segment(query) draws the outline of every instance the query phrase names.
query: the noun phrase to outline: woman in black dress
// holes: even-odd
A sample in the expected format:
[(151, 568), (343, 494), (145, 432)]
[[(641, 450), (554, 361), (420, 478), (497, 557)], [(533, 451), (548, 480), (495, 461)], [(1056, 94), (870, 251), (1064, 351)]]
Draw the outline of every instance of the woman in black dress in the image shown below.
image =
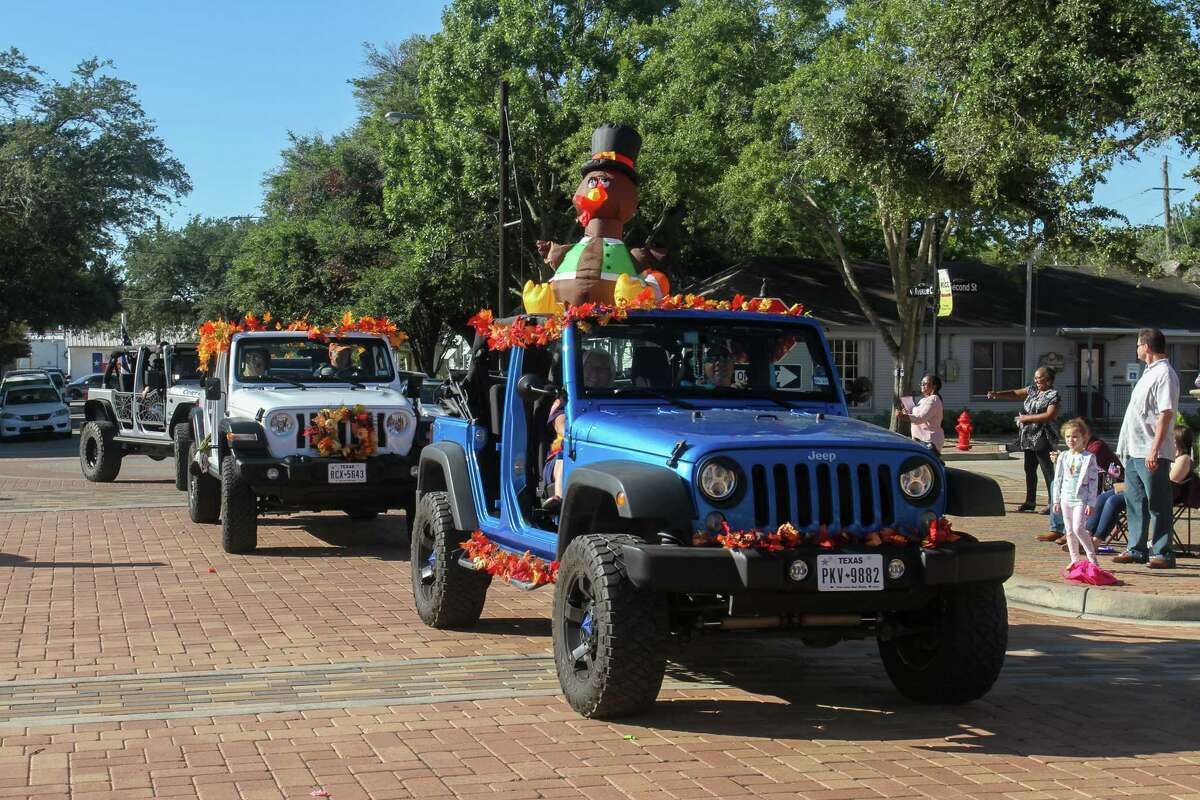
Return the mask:
[(1055, 372), (1047, 367), (1040, 367), (1035, 371), (1033, 383), (1025, 388), (987, 392), (988, 399), (1023, 399), (1023, 413), (1015, 418), (1018, 428), (1017, 447), (1024, 451), (1024, 463), (1026, 482), (1026, 501), (1015, 509), (1019, 512), (1032, 512), (1036, 510), (1037, 475), (1039, 467), (1046, 483), (1048, 498), (1053, 480), (1054, 468), (1050, 459), (1050, 452), (1057, 446), (1058, 435), (1053, 423), (1059, 412), (1060, 400), (1057, 390), (1053, 387)]

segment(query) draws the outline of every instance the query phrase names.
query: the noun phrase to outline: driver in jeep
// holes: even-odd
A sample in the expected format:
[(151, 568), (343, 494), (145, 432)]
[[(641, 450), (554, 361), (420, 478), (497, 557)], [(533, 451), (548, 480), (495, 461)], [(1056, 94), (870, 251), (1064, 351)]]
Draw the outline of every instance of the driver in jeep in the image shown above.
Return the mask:
[(352, 377), (356, 371), (352, 361), (353, 345), (330, 342), (328, 348), (329, 364), (319, 366), (314, 372), (314, 377), (333, 378), (345, 378)]

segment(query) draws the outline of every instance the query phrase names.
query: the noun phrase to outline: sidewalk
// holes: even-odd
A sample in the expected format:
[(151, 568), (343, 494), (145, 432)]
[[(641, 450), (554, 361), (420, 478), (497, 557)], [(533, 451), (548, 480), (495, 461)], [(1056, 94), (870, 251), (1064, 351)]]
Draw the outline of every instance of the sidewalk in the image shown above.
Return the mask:
[[(1144, 620), (1200, 622), (1200, 558), (1179, 557), (1175, 570), (1150, 570), (1147, 566), (1113, 564), (1111, 554), (1100, 556), (1101, 565), (1121, 581), (1120, 585), (1109, 587), (1087, 587), (1065, 581), (1059, 573), (1069, 562), (1069, 556), (1057, 545), (1035, 541), (1035, 536), (1048, 531), (1048, 517), (1040, 514), (1010, 513), (1002, 518), (963, 518), (954, 520), (955, 527), (984, 539), (1012, 541), (1016, 547), (1016, 575), (1005, 585), (1010, 602), (1069, 612)], [(1009, 512), (1024, 499), (1023, 463), (1017, 457), (1001, 461), (962, 462), (949, 465), (994, 477), (1000, 482)], [(1200, 542), (1200, 523), (1193, 521), (1193, 542)], [(1039, 494), (1039, 508), (1045, 505), (1044, 491)]]

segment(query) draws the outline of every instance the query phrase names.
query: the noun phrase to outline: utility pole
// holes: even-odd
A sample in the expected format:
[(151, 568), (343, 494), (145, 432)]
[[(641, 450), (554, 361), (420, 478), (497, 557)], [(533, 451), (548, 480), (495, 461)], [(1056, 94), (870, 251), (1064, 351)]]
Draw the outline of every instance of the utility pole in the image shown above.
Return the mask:
[(1168, 165), (1168, 157), (1164, 155), (1162, 163), (1162, 187), (1152, 187), (1152, 190), (1161, 190), (1163, 194), (1165, 257), (1169, 259), (1172, 254), (1170, 192), (1182, 191), (1182, 188), (1170, 188)]
[(506, 256), (507, 244), (507, 225), (506, 203), (508, 188), (508, 129), (507, 125), (508, 85), (507, 80), (501, 80), (499, 91), (499, 135), (498, 140), (499, 162), (498, 246), (498, 279), (497, 318), (503, 318), (506, 314), (507, 262)]

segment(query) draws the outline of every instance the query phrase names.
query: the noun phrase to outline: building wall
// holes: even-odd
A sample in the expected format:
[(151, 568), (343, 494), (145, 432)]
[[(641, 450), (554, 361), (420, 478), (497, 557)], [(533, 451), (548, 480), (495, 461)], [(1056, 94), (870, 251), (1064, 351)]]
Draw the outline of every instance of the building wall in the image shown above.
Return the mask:
[[(933, 342), (927, 330), (919, 345), (915, 374), (909, 382), (915, 387), (924, 372), (935, 371), (943, 380), (942, 396), (946, 408), (1018, 413), (1021, 403), (1013, 400), (988, 400), (971, 394), (972, 353), (975, 342), (1024, 342), (1024, 327), (1012, 326), (1008, 328), (944, 328), (939, 331), (941, 364), (937, 370), (931, 370), (925, 365), (933, 359)], [(1120, 424), (1133, 384), (1125, 378), (1127, 366), (1136, 365), (1136, 336), (1128, 335), (1102, 342), (1094, 339), (1093, 348), (1103, 345), (1102, 368), (1097, 361), (1096, 372), (1102, 374), (1102, 385), (1093, 401), (1094, 410), (1107, 414), (1110, 424)], [(1055, 383), (1063, 397), (1063, 413), (1079, 414), (1088, 411), (1086, 394), (1077, 391), (1082, 383), (1079, 347), (1087, 342), (1058, 336), (1053, 332), (1040, 331), (1031, 338), (1032, 363), (1035, 367), (1041, 363), (1060, 364)], [(872, 328), (839, 326), (826, 329), (832, 344), (838, 340), (854, 341), (859, 353), (868, 352), (875, 391), (871, 401), (851, 409), (855, 415), (871, 416), (887, 411), (891, 406), (891, 388), (894, 363), (882, 339)], [(1188, 413), (1197, 413), (1199, 403), (1187, 394), (1192, 376), (1186, 372), (1181, 376), (1188, 385), (1181, 385), (1181, 408)], [(994, 386), (998, 389), (1020, 388), (1032, 383), (1032, 376), (1021, 371), (1022, 379), (1012, 385)], [(1177, 338), (1168, 340), (1169, 345), (1200, 346), (1200, 338)]]

